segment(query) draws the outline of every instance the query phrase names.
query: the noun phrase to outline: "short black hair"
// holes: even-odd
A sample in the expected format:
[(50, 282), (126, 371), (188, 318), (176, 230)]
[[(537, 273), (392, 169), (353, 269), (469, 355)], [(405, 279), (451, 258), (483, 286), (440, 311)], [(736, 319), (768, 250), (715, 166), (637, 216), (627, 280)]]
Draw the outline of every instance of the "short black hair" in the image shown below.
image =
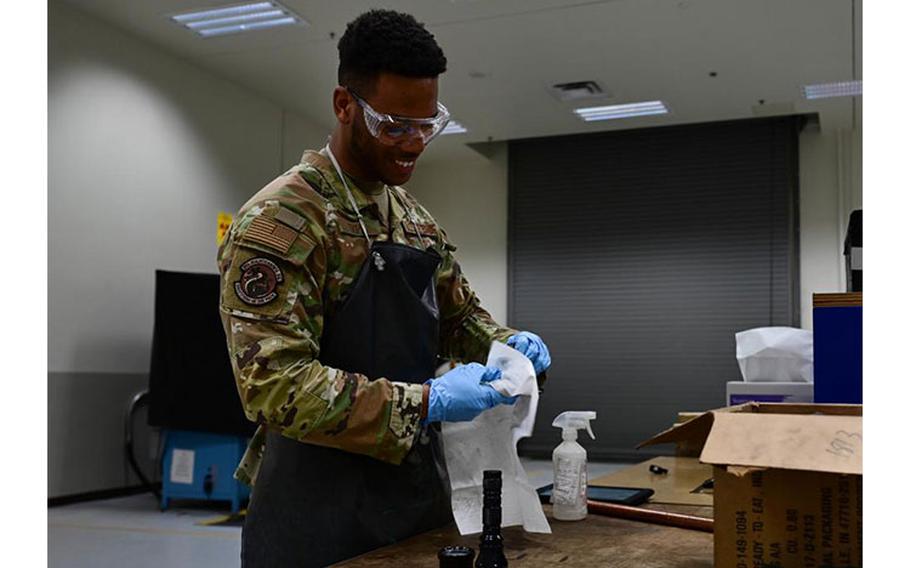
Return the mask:
[(446, 70), (446, 57), (432, 34), (411, 15), (390, 10), (374, 9), (362, 14), (349, 23), (338, 45), (339, 57), (338, 80), (340, 85), (349, 87), (362, 94), (370, 91), (377, 76), (383, 72), (416, 78), (435, 78)]

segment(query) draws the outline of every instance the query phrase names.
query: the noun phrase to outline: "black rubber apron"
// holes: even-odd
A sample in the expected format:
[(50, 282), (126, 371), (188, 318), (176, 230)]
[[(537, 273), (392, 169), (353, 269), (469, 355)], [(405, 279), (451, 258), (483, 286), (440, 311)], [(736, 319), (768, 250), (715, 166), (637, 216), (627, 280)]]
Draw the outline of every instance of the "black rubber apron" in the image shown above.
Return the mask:
[[(323, 567), (451, 522), (452, 516), (438, 432), (431, 428), (424, 428), (401, 465), (397, 466), (368, 457), (330, 448), (297, 442), (271, 430), (267, 435), (263, 461), (254, 487), (242, 537), (242, 564), (244, 568)], [(349, 295), (335, 314), (327, 314), (318, 358), (323, 364), (343, 370), (412, 383), (422, 383), (435, 374), (439, 331), (439, 315), (435, 289), (435, 273), (441, 259), (438, 254), (395, 243), (373, 242)]]

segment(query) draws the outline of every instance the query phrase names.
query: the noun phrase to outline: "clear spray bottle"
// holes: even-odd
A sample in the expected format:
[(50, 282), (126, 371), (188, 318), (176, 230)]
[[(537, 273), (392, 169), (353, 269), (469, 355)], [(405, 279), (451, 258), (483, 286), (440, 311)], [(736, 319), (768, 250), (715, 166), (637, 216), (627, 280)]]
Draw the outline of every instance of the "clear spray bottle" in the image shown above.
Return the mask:
[(584, 428), (593, 440), (594, 436), (589, 421), (596, 419), (596, 411), (566, 411), (557, 416), (553, 423), (554, 427), (562, 428), (562, 443), (553, 450), (554, 481), (551, 501), (554, 517), (559, 520), (581, 520), (587, 516), (587, 452), (577, 441), (577, 430)]

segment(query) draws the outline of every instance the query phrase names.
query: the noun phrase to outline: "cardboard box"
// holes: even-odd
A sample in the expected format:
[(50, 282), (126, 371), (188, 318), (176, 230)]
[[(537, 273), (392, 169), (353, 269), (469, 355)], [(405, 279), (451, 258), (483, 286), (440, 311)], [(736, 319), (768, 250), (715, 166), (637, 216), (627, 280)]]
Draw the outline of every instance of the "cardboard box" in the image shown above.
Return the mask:
[(715, 566), (721, 568), (765, 568), (859, 567), (862, 562), (862, 405), (775, 404), (749, 403), (707, 412), (685, 423), (674, 427), (641, 444), (682, 443), (701, 446), (700, 461), (714, 466)]

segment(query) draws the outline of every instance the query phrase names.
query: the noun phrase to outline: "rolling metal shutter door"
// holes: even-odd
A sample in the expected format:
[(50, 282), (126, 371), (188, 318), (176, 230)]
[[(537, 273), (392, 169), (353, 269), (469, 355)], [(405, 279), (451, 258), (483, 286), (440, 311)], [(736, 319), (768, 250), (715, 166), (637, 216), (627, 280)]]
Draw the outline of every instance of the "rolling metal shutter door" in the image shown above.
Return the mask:
[(552, 419), (563, 410), (598, 410), (595, 441), (583, 441), (592, 457), (617, 459), (646, 457), (649, 452), (633, 450), (636, 444), (672, 424), (678, 411), (698, 411), (724, 406), (726, 380), (739, 380), (734, 332), (759, 326), (798, 326), (798, 117), (784, 117), (513, 141), (509, 146), (509, 325), (537, 332), (545, 339), (554, 357), (545, 394), (541, 397), (534, 437), (521, 443), (523, 454), (548, 455), (559, 441), (559, 431), (551, 426)]

